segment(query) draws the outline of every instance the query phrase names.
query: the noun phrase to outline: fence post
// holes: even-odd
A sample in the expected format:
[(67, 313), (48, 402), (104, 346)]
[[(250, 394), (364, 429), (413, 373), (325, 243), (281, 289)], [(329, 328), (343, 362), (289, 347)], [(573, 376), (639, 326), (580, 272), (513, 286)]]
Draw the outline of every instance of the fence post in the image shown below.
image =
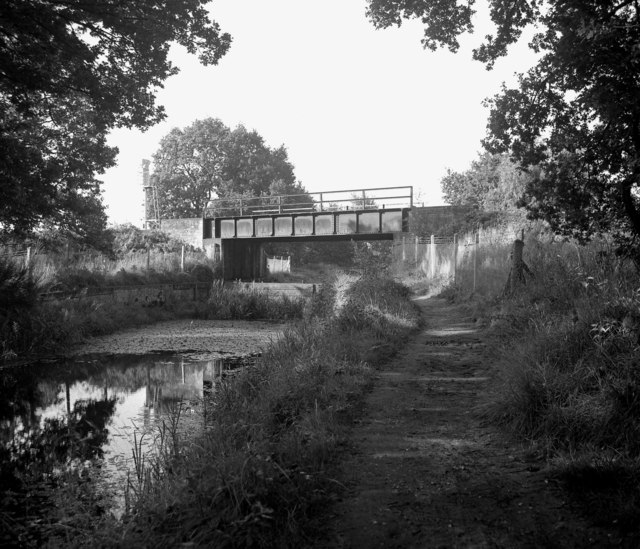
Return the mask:
[(29, 267), (31, 262), (31, 246), (28, 246), (26, 252), (26, 266)]
[(147, 252), (146, 263), (146, 267), (147, 273), (150, 269), (150, 248), (151, 247), (147, 246)]
[(524, 275), (525, 265), (523, 259), (524, 239), (515, 239), (512, 254), (512, 265), (511, 272), (509, 276), (510, 287), (509, 288), (511, 292), (514, 292), (518, 286), (524, 282)]
[(477, 262), (479, 242), (479, 233), (475, 232), (473, 236), (474, 240), (474, 244), (473, 248), (474, 252), (473, 269), (473, 291), (475, 294), (476, 288), (477, 266)]
[(458, 284), (457, 283), (457, 266), (458, 244), (458, 237), (457, 233), (454, 233), (453, 240), (453, 273), (454, 285)]
[(436, 256), (435, 241), (435, 237), (432, 233), (430, 241), (430, 274), (431, 278), (435, 278)]
[(403, 234), (402, 241), (402, 261), (403, 263), (406, 262), (406, 238)]
[(418, 249), (419, 239), (418, 235), (415, 235), (414, 251), (414, 255), (416, 266), (417, 268), (419, 260), (418, 255)]
[(182, 245), (181, 250), (181, 261), (180, 268), (181, 272), (184, 272), (185, 262), (185, 247), (186, 246)]

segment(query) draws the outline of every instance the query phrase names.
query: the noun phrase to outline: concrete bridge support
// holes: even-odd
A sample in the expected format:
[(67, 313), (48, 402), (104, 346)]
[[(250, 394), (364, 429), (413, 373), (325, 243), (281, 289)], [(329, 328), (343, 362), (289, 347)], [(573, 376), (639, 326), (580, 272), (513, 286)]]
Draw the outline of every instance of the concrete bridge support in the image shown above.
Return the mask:
[(221, 247), (223, 267), (223, 276), (224, 280), (255, 280), (262, 279), (266, 272), (266, 267), (264, 259), (263, 246), (261, 242), (247, 239), (221, 239)]

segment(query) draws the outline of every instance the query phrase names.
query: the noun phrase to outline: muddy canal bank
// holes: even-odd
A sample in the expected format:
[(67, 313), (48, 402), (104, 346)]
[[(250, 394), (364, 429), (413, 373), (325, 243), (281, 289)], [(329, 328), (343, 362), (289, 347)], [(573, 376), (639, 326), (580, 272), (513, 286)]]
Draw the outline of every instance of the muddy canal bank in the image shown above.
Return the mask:
[(279, 322), (262, 321), (220, 320), (173, 320), (92, 338), (86, 342), (73, 348), (70, 355), (74, 357), (99, 354), (118, 355), (144, 355), (154, 353), (167, 353), (178, 354), (191, 360), (208, 360), (229, 355), (243, 355), (258, 352), (280, 336), (285, 325)]

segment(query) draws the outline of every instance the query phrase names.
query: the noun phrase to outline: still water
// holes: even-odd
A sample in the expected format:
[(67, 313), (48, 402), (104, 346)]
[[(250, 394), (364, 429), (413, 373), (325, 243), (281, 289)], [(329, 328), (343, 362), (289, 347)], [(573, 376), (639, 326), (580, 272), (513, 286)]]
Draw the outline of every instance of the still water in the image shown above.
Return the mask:
[(0, 370), (0, 475), (7, 489), (24, 477), (24, 471), (47, 474), (54, 469), (75, 464), (90, 469), (92, 478), (114, 497), (116, 514), (122, 511), (124, 487), (129, 475), (135, 474), (135, 457), (149, 460), (157, 449), (159, 436), (179, 417), (181, 437), (191, 429), (199, 429), (202, 424), (200, 412), (203, 396), (210, 391), (233, 369), (255, 360), (255, 356), (238, 357), (201, 362), (188, 362), (177, 356), (160, 357), (156, 355), (144, 357), (107, 357), (57, 364), (45, 364)]

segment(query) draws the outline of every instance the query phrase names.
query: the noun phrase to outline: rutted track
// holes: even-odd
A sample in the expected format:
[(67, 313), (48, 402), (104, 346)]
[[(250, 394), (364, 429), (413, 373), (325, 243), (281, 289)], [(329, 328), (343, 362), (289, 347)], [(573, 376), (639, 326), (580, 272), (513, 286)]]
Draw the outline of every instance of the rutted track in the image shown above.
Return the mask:
[(335, 507), (327, 546), (346, 548), (461, 548), (618, 547), (626, 545), (615, 533), (589, 524), (577, 514), (541, 459), (483, 423), (476, 409), (494, 374), (491, 357), (481, 331), (466, 317), (462, 309), (433, 298), (418, 301), (424, 312), (426, 327), (398, 356), (381, 371), (374, 388), (368, 397), (363, 417), (352, 429), (352, 451), (343, 465), (341, 479), (349, 488), (347, 497)]

